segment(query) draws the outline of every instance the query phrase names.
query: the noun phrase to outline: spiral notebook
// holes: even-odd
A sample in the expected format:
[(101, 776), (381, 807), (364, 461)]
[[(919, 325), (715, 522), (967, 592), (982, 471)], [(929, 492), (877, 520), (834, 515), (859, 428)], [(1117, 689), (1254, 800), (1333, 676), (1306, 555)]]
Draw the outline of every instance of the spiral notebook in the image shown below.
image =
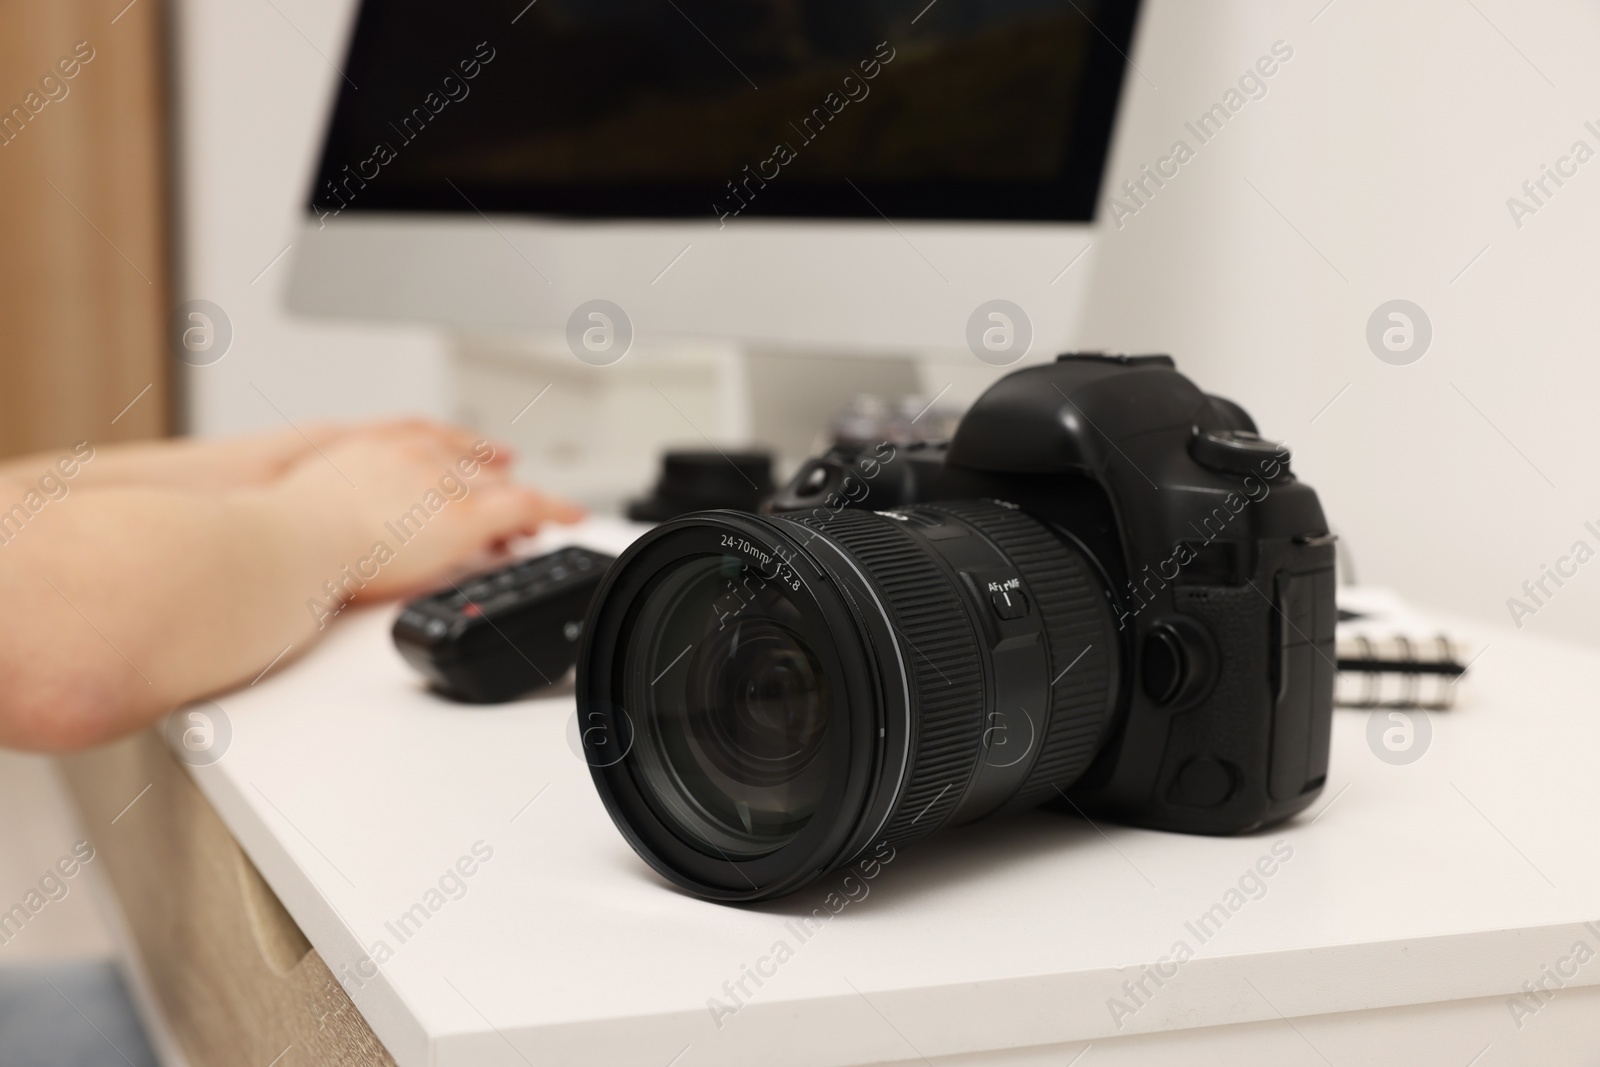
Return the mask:
[(1339, 706), (1371, 708), (1381, 707), (1444, 710), (1453, 706), (1472, 655), (1466, 643), (1409, 606), (1389, 589), (1362, 587), (1341, 587), (1338, 591), (1338, 623), (1336, 633), (1337, 676), (1334, 702)]

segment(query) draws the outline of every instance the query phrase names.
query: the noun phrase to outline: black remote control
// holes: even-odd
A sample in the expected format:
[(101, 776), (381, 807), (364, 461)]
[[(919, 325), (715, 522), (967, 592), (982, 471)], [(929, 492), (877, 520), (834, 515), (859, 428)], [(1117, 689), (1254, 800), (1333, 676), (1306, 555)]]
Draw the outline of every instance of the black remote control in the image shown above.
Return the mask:
[(494, 703), (508, 701), (561, 678), (574, 664), (586, 609), (613, 557), (571, 546), (538, 558), (521, 561), (455, 584), (452, 588), (406, 603), (391, 632), (401, 655), (443, 695), (471, 703)]

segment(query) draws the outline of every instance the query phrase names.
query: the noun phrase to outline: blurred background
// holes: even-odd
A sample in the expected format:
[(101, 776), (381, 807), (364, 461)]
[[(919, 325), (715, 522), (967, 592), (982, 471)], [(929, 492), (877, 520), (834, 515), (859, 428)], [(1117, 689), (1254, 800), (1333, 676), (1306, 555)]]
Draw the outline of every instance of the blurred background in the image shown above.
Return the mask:
[[(646, 492), (666, 447), (770, 450), (780, 479), (841, 426), (925, 417), (942, 428), (1006, 369), (976, 355), (966, 329), (979, 304), (1000, 298), (1025, 311), (1031, 335), (1022, 363), (1074, 348), (1168, 353), (1204, 388), (1244, 404), (1267, 436), (1286, 441), (1342, 539), (1347, 575), (1447, 611), (1509, 625), (1509, 601), (1581, 539), (1600, 547), (1593, 408), (1600, 393), (1592, 318), (1600, 231), (1600, 7), (1580, 2), (1313, 0), (1145, 0), (1090, 220), (1050, 227), (907, 223), (859, 206), (860, 224), (887, 227), (859, 257), (822, 222), (730, 229), (726, 253), (705, 250), (719, 229), (708, 205), (697, 237), (640, 225), (621, 244), (603, 224), (544, 237), (455, 208), (482, 238), (439, 269), (493, 294), (471, 314), (381, 307), (369, 292), (327, 293), (343, 261), (318, 253), (308, 210), (357, 15), (354, 0), (0, 0), (0, 450), (7, 454), (178, 434), (221, 436), (312, 420), (413, 412), (464, 422), (518, 446), (521, 477), (609, 511)], [(540, 301), (567, 243), (603, 249), (578, 272), (644, 294), (626, 358), (601, 366), (573, 358), (557, 314), (501, 314), (509, 304)], [(0, 754), (0, 811), (37, 810), (39, 819), (6, 821), (0, 885), (24, 884), (70, 833), (41, 798), (55, 788), (38, 762)], [(1600, 646), (1600, 566), (1581, 570), (1520, 625), (1545, 637)], [(3, 949), (6, 962), (52, 953), (103, 955), (106, 944), (80, 894), (30, 943)], [(227, 332), (220, 356), (181, 359), (185, 311), (201, 300)], [(1402, 301), (1416, 339), (1401, 358), (1380, 343), (1391, 302)], [(396, 287), (440, 280), (406, 261), (377, 281)], [(1197, 128), (1221, 101), (1227, 122)], [(608, 294), (574, 289), (569, 303)]]
[[(1028, 361), (1071, 347), (1170, 352), (1202, 386), (1244, 403), (1267, 433), (1293, 445), (1298, 469), (1317, 487), (1362, 582), (1393, 586), (1422, 603), (1509, 622), (1507, 601), (1600, 518), (1590, 467), (1589, 412), (1600, 372), (1588, 351), (1600, 185), (1582, 165), (1533, 212), (1514, 217), (1507, 203), (1582, 139), (1596, 149), (1593, 66), (1583, 59), (1600, 30), (1593, 5), (1444, 0), (1395, 7), (1359, 0), (1191, 5), (1152, 0), (1143, 9), (1095, 222), (1049, 238), (1045, 259), (1071, 270), (1019, 294), (992, 287), (941, 231), (902, 249), (908, 271), (924, 254), (965, 292), (1015, 299), (1039, 325)], [(892, 321), (857, 348), (659, 334), (642, 320), (629, 358), (603, 369), (573, 361), (557, 334), (293, 315), (285, 295), (356, 5), (279, 0), (234, 4), (143, 1), (5, 5), (5, 100), (17, 103), (80, 40), (95, 58), (0, 156), (2, 446), (9, 452), (170, 433), (227, 434), (307, 419), (415, 411), (495, 429), (521, 446), (525, 476), (603, 507), (644, 491), (665, 444), (771, 445), (788, 465), (812, 448), (829, 416), (857, 393), (933, 398), (956, 412), (1003, 371), (973, 358), (960, 333), (970, 307), (954, 299), (944, 347), (919, 334), (896, 347)], [(193, 298), (224, 308), (234, 336), (225, 357), (205, 367), (175, 361), (164, 338), (173, 308)], [(1415, 302), (1431, 321), (1432, 343), (1417, 362), (1398, 366), (1375, 359), (1366, 337), (1369, 316), (1395, 298)], [(1203, 145), (1185, 129), (1280, 40), (1294, 54), (1218, 135)], [(1575, 579), (1525, 623), (1547, 635), (1594, 643), (1600, 583)], [(1140, 206), (1119, 189), (1185, 139), (1195, 156)], [(705, 298), (692, 251), (661, 280), (686, 301)], [(510, 418), (548, 385), (536, 417)], [(510, 248), (495, 269), (527, 271)]]

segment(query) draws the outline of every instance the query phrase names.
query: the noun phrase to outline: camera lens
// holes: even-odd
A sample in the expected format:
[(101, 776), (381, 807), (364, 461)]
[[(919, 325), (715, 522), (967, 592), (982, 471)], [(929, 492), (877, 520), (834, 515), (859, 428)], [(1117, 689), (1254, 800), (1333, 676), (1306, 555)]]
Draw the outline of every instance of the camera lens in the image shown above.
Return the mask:
[(586, 624), (578, 677), (580, 709), (606, 727), (594, 736), (633, 739), (625, 757), (595, 752), (591, 772), (610, 813), (630, 844), (659, 872), (698, 895), (726, 901), (782, 896), (886, 841), (896, 846), (950, 825), (1053, 800), (1082, 776), (1107, 737), (1117, 710), (1123, 659), (1104, 581), (1092, 559), (1070, 537), (999, 501), (951, 501), (880, 513), (847, 509), (760, 516), (715, 511), (681, 517), (643, 536), (609, 571)]
[(638, 773), (653, 803), (687, 839), (731, 858), (765, 855), (792, 839), (811, 817), (827, 781), (828, 768), (821, 754), (834, 697), (812, 642), (825, 636), (811, 631), (804, 614), (773, 585), (745, 588), (741, 562), (729, 556), (695, 558), (667, 575), (643, 597), (636, 639), (623, 648), (624, 705), (636, 711)]

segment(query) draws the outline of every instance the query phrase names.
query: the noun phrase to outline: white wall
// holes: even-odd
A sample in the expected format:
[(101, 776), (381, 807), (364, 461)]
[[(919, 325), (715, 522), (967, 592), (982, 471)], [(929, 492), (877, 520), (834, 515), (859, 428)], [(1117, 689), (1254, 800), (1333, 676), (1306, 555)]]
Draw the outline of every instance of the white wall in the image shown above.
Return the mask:
[(235, 338), (226, 356), (211, 366), (187, 370), (187, 426), (204, 436), (283, 425), (283, 420), (412, 411), (445, 416), (451, 413), (453, 380), (442, 338), (429, 331), (380, 325), (331, 324), (289, 317), (282, 308), (289, 255), (261, 274), (289, 242), (306, 199), (335, 83), (355, 5), (353, 0), (278, 0), (242, 3), (231, 0), (177, 0), (174, 8), (180, 299), (210, 299), (231, 318)]
[[(1097, 278), (1079, 336), (1082, 347), (1171, 351), (1204, 386), (1247, 404), (1266, 432), (1293, 444), (1299, 471), (1318, 488), (1365, 581), (1392, 584), (1414, 598), (1494, 619), (1509, 619), (1506, 600), (1582, 538), (1599, 551), (1600, 497), (1590, 470), (1600, 380), (1590, 322), (1598, 278), (1593, 242), (1600, 229), (1600, 157), (1588, 163), (1534, 215), (1514, 226), (1505, 201), (1582, 138), (1599, 153), (1600, 71), (1593, 63), (1600, 11), (1572, 0), (1531, 5), (1502, 0), (1333, 1), (1148, 0), (1125, 117), (1109, 169), (1113, 188), (1185, 138), (1197, 154), (1122, 227), (1107, 222), (1086, 265)], [(214, 300), (231, 315), (237, 340), (221, 363), (191, 372), (191, 426), (206, 434), (282, 424), (269, 399), (293, 418), (400, 410), (452, 414), (455, 378), (442, 338), (424, 330), (293, 321), (281, 309), (287, 257), (251, 284), (292, 237), (341, 57), (353, 2), (178, 0), (180, 199), (187, 296)], [(1435, 338), (1423, 359), (1406, 367), (1381, 363), (1366, 346), (1365, 323), (1377, 304), (1397, 297), (1416, 301), (1431, 318)], [(1537, 632), (1600, 642), (1600, 561), (1584, 567), (1524, 624)], [(1278, 39), (1295, 52), (1213, 141), (1201, 147), (1183, 125), (1213, 103)], [(951, 394), (976, 391), (988, 367)], [(930, 367), (936, 386), (961, 375)]]
[[(1600, 153), (1599, 92), (1600, 13), (1592, 4), (1503, 0), (1357, 0), (1268, 2), (1148, 0), (1127, 118), (1109, 170), (1114, 186), (1166, 153), (1176, 138), (1199, 143), (1184, 127), (1281, 38), (1295, 53), (1269, 81), (1266, 97), (1249, 103), (1134, 215), (1104, 227), (1082, 340), (1086, 346), (1170, 351), (1203, 386), (1246, 404), (1267, 434), (1292, 443), (1297, 470), (1317, 488), (1364, 581), (1393, 585), (1415, 599), (1506, 622), (1507, 600), (1581, 538), (1598, 551), (1600, 502), (1594, 470), (1600, 362), (1595, 359), (1594, 313), (1600, 272), (1600, 156), (1589, 162), (1518, 229), (1505, 202), (1580, 139)], [(1591, 562), (1523, 623), (1532, 631), (1600, 643), (1600, 562)], [(1434, 341), (1420, 362), (1394, 367), (1375, 358), (1364, 337), (1368, 316), (1394, 297), (1414, 301), (1432, 320)]]

